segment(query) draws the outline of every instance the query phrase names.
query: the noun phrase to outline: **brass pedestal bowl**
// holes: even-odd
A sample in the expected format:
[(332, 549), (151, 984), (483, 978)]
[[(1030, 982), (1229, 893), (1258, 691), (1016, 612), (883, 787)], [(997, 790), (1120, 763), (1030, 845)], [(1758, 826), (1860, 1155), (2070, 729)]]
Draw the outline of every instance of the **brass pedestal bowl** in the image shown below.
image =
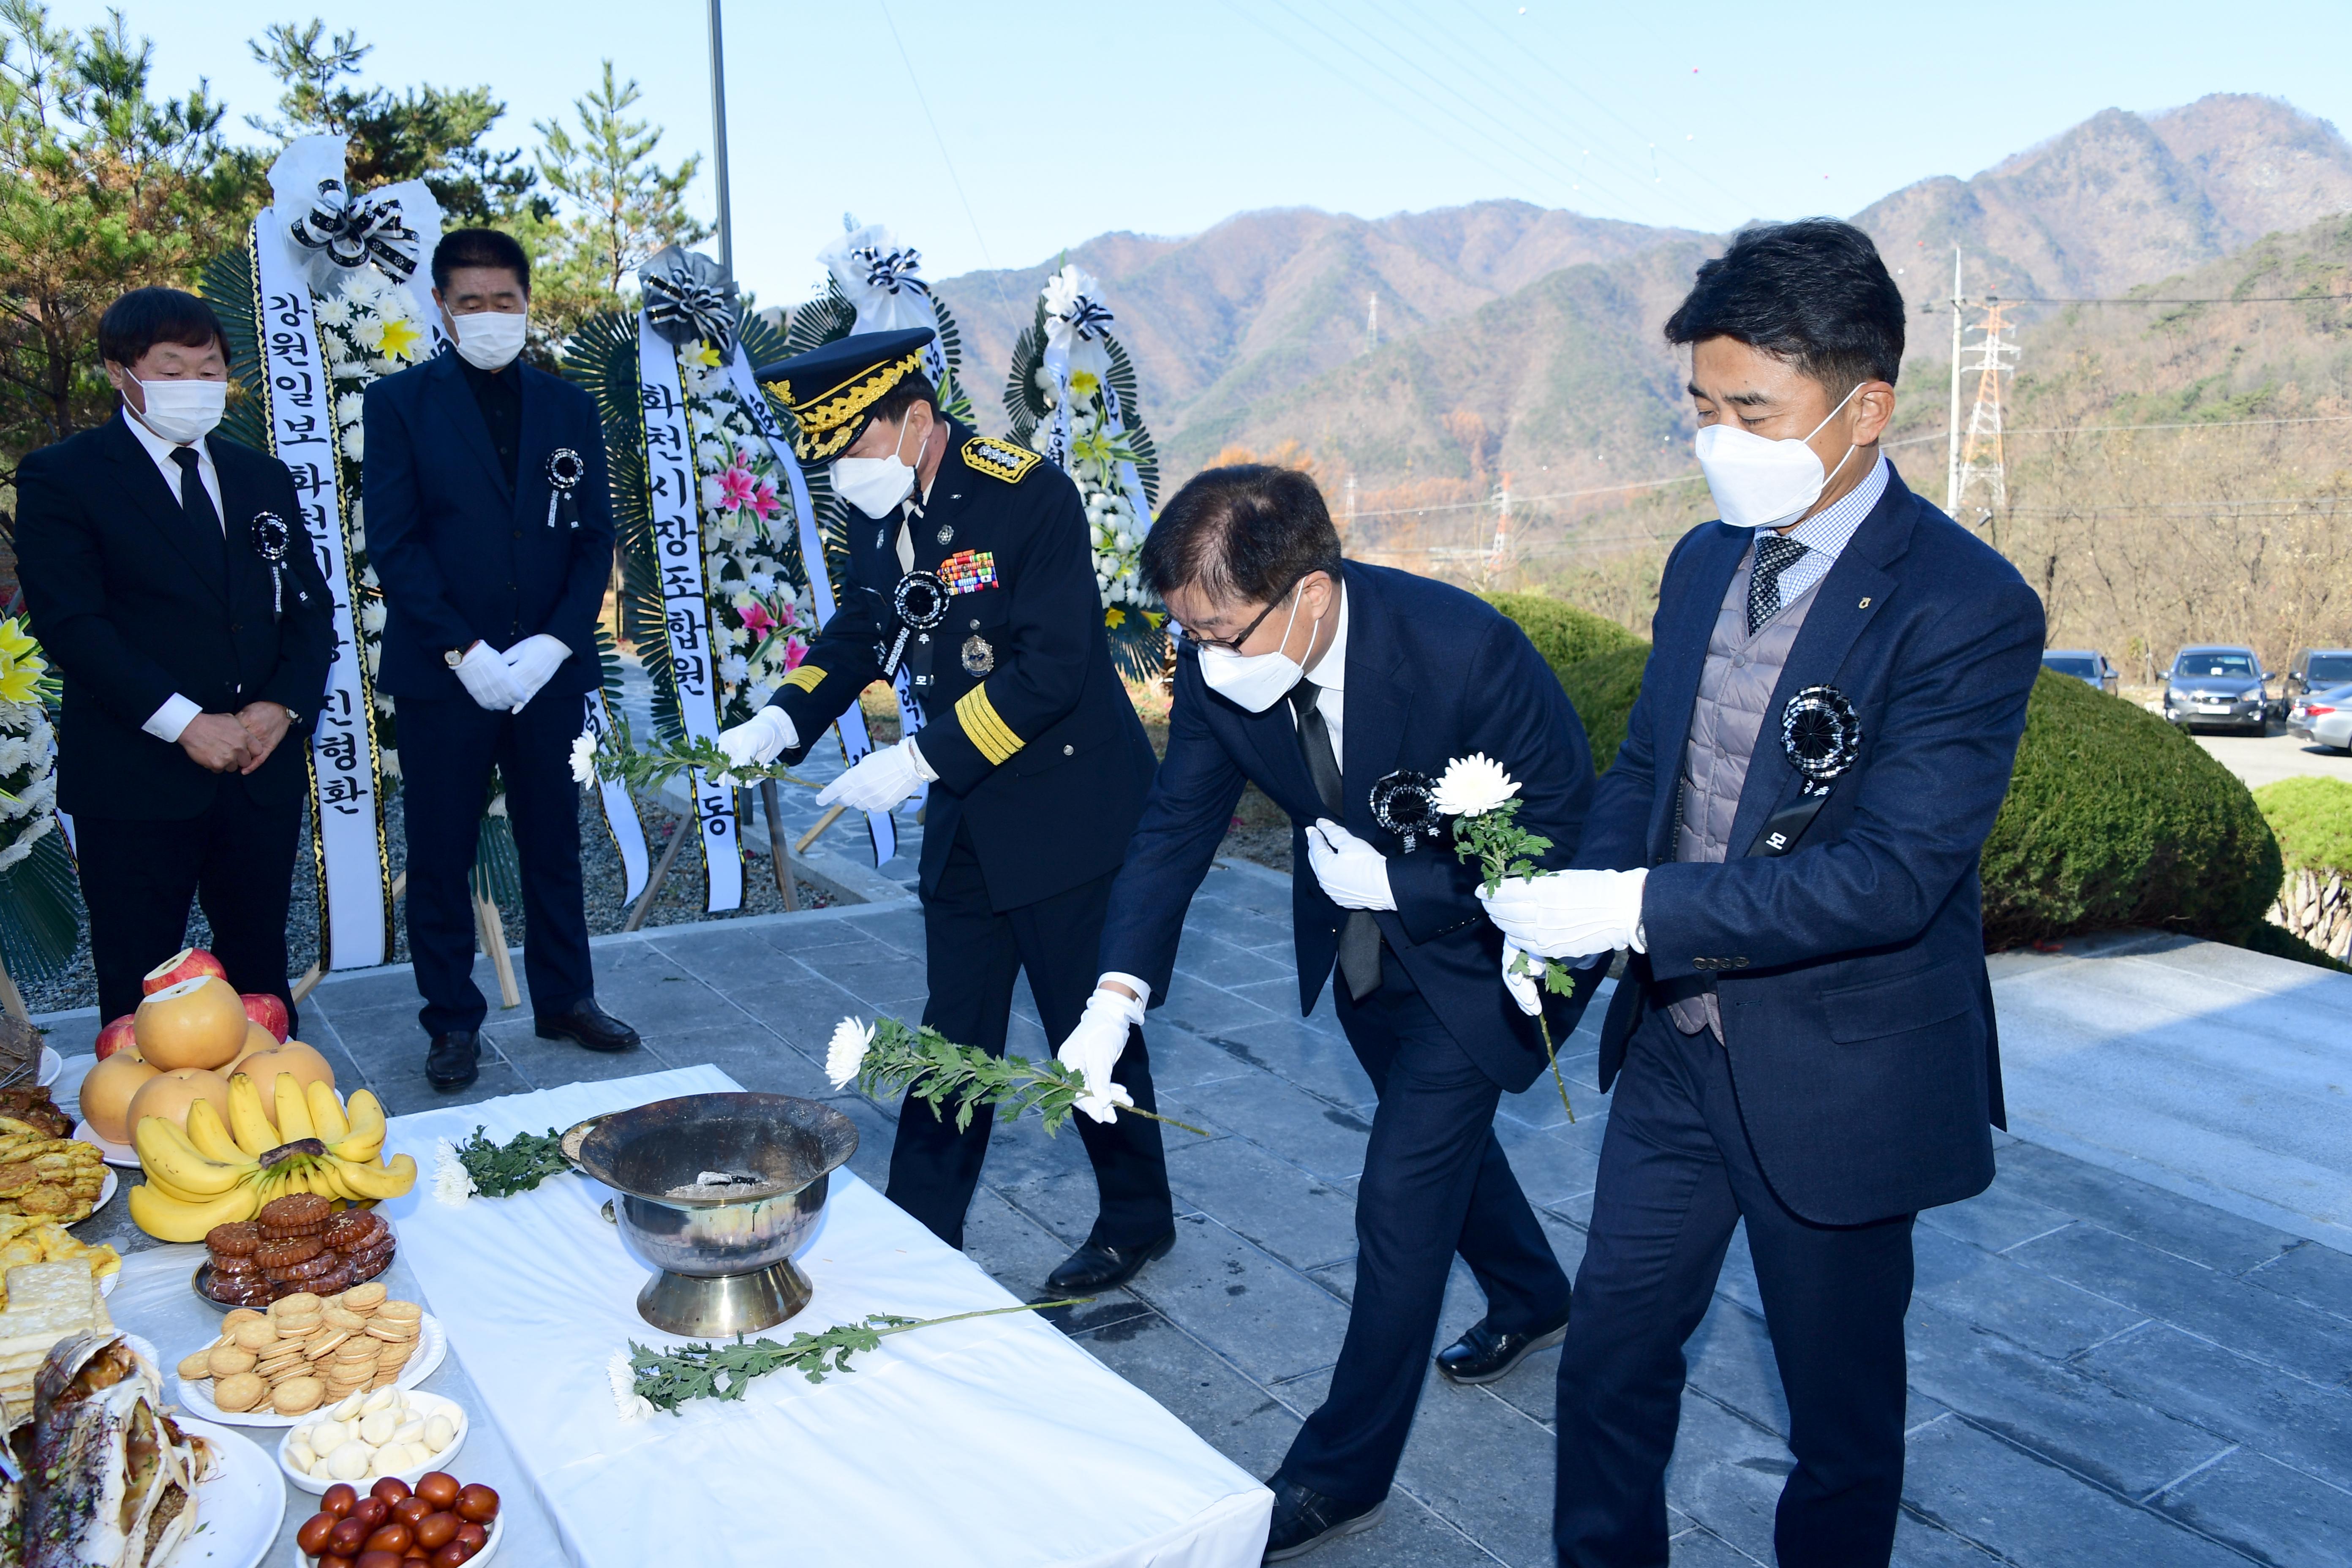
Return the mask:
[(616, 1192), (614, 1216), (628, 1252), (656, 1273), (638, 1294), (637, 1308), (647, 1323), (676, 1334), (717, 1338), (755, 1331), (786, 1321), (808, 1302), (812, 1287), (790, 1258), (814, 1233), (825, 1202), (829, 1174), (855, 1153), (858, 1132), (845, 1116), (818, 1102), (773, 1093), (699, 1093), (657, 1101), (598, 1119), (566, 1138), (580, 1169)]

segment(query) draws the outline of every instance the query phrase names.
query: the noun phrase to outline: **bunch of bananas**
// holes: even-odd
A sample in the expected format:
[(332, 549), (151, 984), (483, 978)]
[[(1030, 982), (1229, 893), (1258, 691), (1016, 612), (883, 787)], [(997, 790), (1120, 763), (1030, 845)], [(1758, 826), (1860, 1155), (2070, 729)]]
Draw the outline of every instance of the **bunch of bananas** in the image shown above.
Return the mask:
[(414, 1157), (404, 1153), (380, 1163), (387, 1121), (379, 1100), (367, 1089), (353, 1091), (345, 1109), (329, 1086), (280, 1073), (272, 1090), (275, 1125), (264, 1110), (260, 1089), (248, 1074), (238, 1073), (229, 1079), (230, 1117), (226, 1124), (210, 1100), (194, 1100), (184, 1130), (163, 1116), (142, 1117), (132, 1136), (147, 1183), (131, 1189), (131, 1215), (144, 1232), (167, 1242), (199, 1242), (214, 1226), (252, 1218), (267, 1202), (285, 1194), (302, 1192), (352, 1202), (393, 1198), (409, 1192), (417, 1173)]

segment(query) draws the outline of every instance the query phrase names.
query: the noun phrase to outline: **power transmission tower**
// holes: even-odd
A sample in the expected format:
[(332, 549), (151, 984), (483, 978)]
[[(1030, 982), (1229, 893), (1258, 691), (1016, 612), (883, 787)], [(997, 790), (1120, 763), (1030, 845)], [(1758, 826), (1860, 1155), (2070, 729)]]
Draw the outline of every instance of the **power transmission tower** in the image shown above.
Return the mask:
[(1951, 510), (1956, 518), (1970, 489), (1981, 482), (1990, 513), (2006, 510), (2005, 459), (2002, 432), (2001, 376), (2013, 371), (2020, 347), (2003, 338), (2006, 308), (1995, 294), (1987, 298), (1984, 316), (1977, 325), (1982, 338), (1965, 351), (1975, 358), (1966, 368), (1979, 374), (1978, 387), (1962, 445)]
[(1369, 297), (1366, 350), (1367, 354), (1376, 350), (1380, 342), (1380, 333), (1378, 317), (1378, 297), (1376, 292)]
[(1496, 510), (1496, 522), (1492, 542), (1482, 570), (1482, 584), (1506, 569), (1509, 562), (1510, 539), (1509, 534), (1510, 515), (1509, 476), (1506, 473), (1494, 490), (1493, 499)]
[(1344, 489), (1344, 511), (1345, 522), (1343, 532), (1346, 537), (1352, 539), (1357, 509), (1357, 479), (1351, 471), (1345, 479)]
[(1960, 400), (1964, 296), (1961, 247), (1954, 246), (1954, 276), (1951, 303), (1953, 326), (1948, 427), (1948, 479), (1946, 510), (1948, 515), (1957, 516), (1961, 472), (1960, 454), (1961, 448)]

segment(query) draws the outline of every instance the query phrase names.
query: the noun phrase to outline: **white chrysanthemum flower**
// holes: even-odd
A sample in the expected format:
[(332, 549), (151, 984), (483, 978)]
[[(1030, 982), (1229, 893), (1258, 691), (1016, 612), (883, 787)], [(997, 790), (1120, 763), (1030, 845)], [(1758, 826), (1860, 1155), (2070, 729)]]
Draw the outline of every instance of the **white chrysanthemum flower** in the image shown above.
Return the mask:
[(836, 1089), (845, 1088), (859, 1076), (863, 1061), (874, 1039), (877, 1028), (875, 1025), (861, 1025), (854, 1018), (845, 1016), (836, 1027), (829, 1040), (825, 1067), (827, 1077)]
[(401, 775), (398, 751), (394, 748), (383, 748), (379, 751), (380, 773), (383, 778), (397, 780)]
[(730, 686), (738, 686), (743, 683), (749, 675), (749, 661), (743, 655), (731, 654), (722, 658), (718, 663), (721, 680)]
[(443, 1138), (436, 1142), (434, 1190), (436, 1201), (446, 1206), (460, 1207), (479, 1190), (458, 1157), (457, 1149), (449, 1140)]
[(1451, 760), (1433, 790), (1433, 804), (1436, 811), (1446, 816), (1476, 816), (1495, 809), (1517, 795), (1521, 785), (1498, 763), (1475, 752), (1467, 757)]
[(335, 413), (339, 422), (346, 425), (361, 420), (364, 413), (364, 394), (357, 392), (341, 394), (336, 399)]
[(593, 732), (584, 731), (572, 742), (570, 752), (571, 774), (577, 784), (589, 784), (595, 781), (595, 757), (598, 750), (597, 738)]
[(625, 1424), (632, 1424), (648, 1418), (656, 1413), (654, 1405), (635, 1392), (635, 1374), (626, 1351), (615, 1351), (607, 1362), (607, 1372), (619, 1419)]
[(363, 461), (364, 440), (364, 426), (356, 425), (347, 427), (341, 434), (340, 443), (344, 457), (354, 463)]
[(363, 605), (358, 614), (362, 631), (372, 636), (381, 634), (387, 621), (387, 610), (382, 599), (369, 601)]

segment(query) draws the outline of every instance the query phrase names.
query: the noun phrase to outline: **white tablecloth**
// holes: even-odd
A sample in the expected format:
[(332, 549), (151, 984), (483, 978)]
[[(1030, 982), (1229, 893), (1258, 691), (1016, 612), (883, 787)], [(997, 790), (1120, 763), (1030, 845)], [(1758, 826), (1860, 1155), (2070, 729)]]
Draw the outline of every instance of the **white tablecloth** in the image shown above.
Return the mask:
[[(740, 1403), (695, 1402), (681, 1414), (623, 1423), (607, 1379), (607, 1359), (629, 1342), (676, 1343), (637, 1317), (634, 1300), (646, 1276), (598, 1211), (608, 1191), (576, 1174), (551, 1179), (534, 1193), (448, 1208), (431, 1196), (435, 1140), (459, 1140), (480, 1123), (494, 1141), (679, 1094), (739, 1088), (714, 1067), (539, 1091), (395, 1119), (390, 1146), (415, 1153), (424, 1168), (416, 1191), (386, 1208), (400, 1231), (402, 1259), (415, 1271), (463, 1363), (577, 1563), (632, 1568), (649, 1563), (828, 1564), (1239, 1568), (1260, 1561), (1271, 1494), (1166, 1411), (1033, 1314), (1013, 1314), (894, 1336), (819, 1385), (785, 1372), (757, 1380)], [(815, 1288), (811, 1304), (771, 1336), (822, 1330), (878, 1311), (926, 1318), (1013, 1303), (1015, 1298), (845, 1169), (835, 1173), (824, 1226), (797, 1260)]]

